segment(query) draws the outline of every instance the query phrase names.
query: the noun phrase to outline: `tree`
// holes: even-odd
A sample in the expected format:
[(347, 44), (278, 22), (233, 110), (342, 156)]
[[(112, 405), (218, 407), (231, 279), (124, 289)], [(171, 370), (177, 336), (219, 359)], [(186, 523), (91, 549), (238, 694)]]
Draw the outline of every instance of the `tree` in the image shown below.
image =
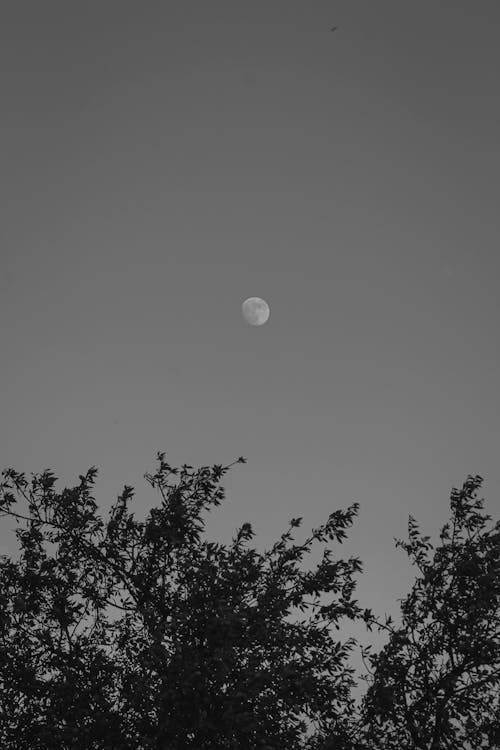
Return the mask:
[[(203, 511), (220, 504), (225, 493), (218, 483), (231, 466), (172, 468), (158, 452), (159, 470), (144, 477), (162, 496), (160, 507), (152, 509), (144, 522), (137, 522), (127, 508), (134, 490), (126, 485), (104, 524), (90, 492), (98, 470), (93, 466), (75, 487), (55, 493), (56, 477), (48, 470), (29, 481), (11, 468), (1, 472), (0, 511), (25, 526), (15, 529), (22, 551), (17, 563), (5, 558), (0, 564), (0, 746), (5, 750), (46, 750), (53, 748), (156, 750), (254, 748), (274, 750), (314, 747), (327, 735), (347, 745), (354, 708), (350, 693), (354, 680), (345, 660), (355, 641), (335, 642), (328, 629), (344, 616), (354, 619), (363, 615), (351, 598), (355, 585), (351, 575), (362, 568), (358, 558), (333, 561), (327, 548), (316, 571), (302, 572), (298, 565), (314, 541), (341, 541), (359, 506), (356, 502), (346, 511), (337, 510), (301, 545), (290, 544), (291, 530), (303, 521), (296, 517), (272, 549), (261, 555), (245, 545), (254, 536), (250, 524), (244, 523), (229, 546), (201, 541)], [(293, 608), (315, 611), (306, 621), (286, 621)], [(316, 727), (316, 734), (305, 740), (306, 718)], [(323, 592), (335, 595), (326, 606), (319, 601)], [(28, 510), (21, 512), (15, 503), (24, 499)], [(119, 614), (113, 622), (108, 615), (110, 607)], [(46, 541), (56, 546), (52, 555), (45, 547)], [(168, 484), (171, 474), (179, 481)]]
[[(440, 536), (443, 543), (436, 551), (432, 562), (428, 561), (427, 550), (433, 548), (429, 536), (419, 537), (417, 522), (411, 515), (409, 521), (409, 543), (397, 542), (413, 559), (422, 575), (416, 582), (410, 595), (402, 601), (402, 628), (391, 627), (391, 618), (386, 619), (385, 625), (375, 622), (378, 628), (385, 628), (390, 634), (389, 642), (377, 656), (367, 656), (371, 646), (361, 651), (374, 668), (369, 688), (363, 700), (361, 715), (357, 720), (359, 746), (385, 750), (439, 750), (463, 748), (493, 750), (500, 747), (500, 520), (490, 532), (481, 532), (490, 516), (482, 516), (483, 499), (476, 499), (483, 478), (469, 475), (461, 491), (453, 489), (451, 496), (452, 520), (443, 527)], [(450, 522), (454, 526), (450, 538)]]

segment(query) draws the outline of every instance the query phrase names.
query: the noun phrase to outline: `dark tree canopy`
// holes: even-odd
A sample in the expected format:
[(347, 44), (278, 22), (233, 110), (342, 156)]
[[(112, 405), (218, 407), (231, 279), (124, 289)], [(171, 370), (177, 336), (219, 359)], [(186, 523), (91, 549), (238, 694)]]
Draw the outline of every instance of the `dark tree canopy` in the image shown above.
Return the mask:
[[(327, 547), (315, 571), (302, 571), (299, 565), (314, 542), (342, 541), (360, 506), (335, 511), (303, 544), (293, 544), (292, 530), (300, 526), (302, 518), (291, 519), (288, 531), (263, 555), (250, 547), (252, 526), (244, 522), (228, 546), (202, 540), (203, 513), (221, 504), (225, 493), (219, 482), (231, 466), (171, 468), (160, 452), (158, 472), (144, 476), (162, 497), (142, 523), (128, 509), (134, 490), (127, 485), (103, 522), (91, 493), (97, 471), (93, 466), (75, 487), (55, 493), (56, 477), (48, 470), (27, 480), (11, 468), (1, 472), (0, 515), (16, 518), (20, 560), (0, 559), (0, 747), (10, 750), (88, 749), (93, 750), (182, 750), (186, 748), (260, 750), (432, 750), (464, 747), (497, 747), (499, 740), (499, 594), (500, 521), (491, 533), (482, 532), (488, 517), (478, 515), (483, 502), (474, 499), (482, 478), (469, 476), (462, 491), (452, 493), (453, 532), (447, 523), (440, 535), (443, 543), (429, 563), (423, 551), (432, 547), (428, 537), (419, 538), (415, 521), (410, 517), (408, 545), (397, 541), (414, 559), (422, 575), (402, 605), (403, 625), (396, 630), (388, 617), (383, 625), (368, 609), (362, 610), (352, 598), (355, 572), (363, 570), (359, 558), (335, 559)], [(336, 641), (333, 634), (344, 616), (387, 631), (390, 640), (377, 656), (362, 652), (371, 661), (369, 687), (359, 711), (351, 694), (354, 670), (345, 664), (356, 640)], [(288, 619), (297, 609), (308, 617)]]
[[(2, 748), (149, 748), (302, 748), (307, 718), (324, 732), (342, 735), (345, 715), (351, 710), (352, 670), (344, 665), (353, 642), (335, 642), (327, 628), (344, 616), (355, 618), (361, 613), (351, 600), (353, 572), (362, 569), (358, 558), (332, 561), (329, 549), (314, 572), (301, 572), (299, 563), (314, 541), (342, 540), (357, 511), (357, 504), (335, 513), (301, 545), (290, 544), (291, 532), (303, 519), (292, 519), (287, 533), (263, 556), (246, 546), (253, 534), (250, 524), (244, 523), (229, 546), (201, 541), (203, 511), (220, 504), (225, 492), (218, 483), (229, 467), (171, 469), (160, 452), (158, 473), (144, 476), (162, 494), (161, 506), (151, 510), (145, 522), (137, 522), (127, 508), (134, 491), (126, 485), (105, 523), (96, 514), (97, 507), (90, 493), (97, 471), (93, 466), (76, 487), (55, 493), (56, 478), (49, 470), (33, 478), (30, 489), (24, 475), (5, 470), (0, 509), (26, 525), (16, 531), (22, 549), (19, 562), (3, 561), (0, 570), (1, 619), (0, 624), (0, 736)], [(292, 608), (315, 610), (306, 622), (290, 622), (286, 619)], [(27, 510), (14, 509), (14, 490), (27, 503)], [(324, 592), (332, 595), (328, 605), (318, 603)], [(56, 545), (51, 556), (43, 546), (46, 540)], [(112, 622), (107, 615), (112, 606), (120, 615)]]
[[(461, 491), (453, 490), (451, 497), (452, 520), (443, 527), (440, 534), (442, 545), (436, 550), (432, 561), (428, 561), (427, 550), (434, 548), (428, 536), (420, 537), (415, 519), (409, 516), (409, 543), (397, 542), (413, 559), (421, 573), (410, 594), (402, 602), (402, 628), (392, 628), (388, 617), (384, 627), (390, 634), (389, 641), (378, 655), (368, 657), (374, 670), (363, 703), (363, 715), (358, 724), (368, 726), (363, 735), (363, 746), (384, 750), (446, 750), (483, 748), (493, 750), (500, 747), (500, 520), (490, 532), (482, 532), (490, 515), (482, 516), (483, 499), (477, 499), (477, 491), (482, 483), (482, 477), (469, 475)], [(363, 650), (363, 656), (367, 656), (370, 648)]]

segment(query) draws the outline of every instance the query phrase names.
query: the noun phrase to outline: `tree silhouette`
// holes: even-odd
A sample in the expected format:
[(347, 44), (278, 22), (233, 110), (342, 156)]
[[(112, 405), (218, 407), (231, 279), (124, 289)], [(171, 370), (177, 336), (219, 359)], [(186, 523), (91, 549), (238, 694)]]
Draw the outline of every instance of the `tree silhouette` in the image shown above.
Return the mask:
[[(229, 546), (201, 541), (202, 512), (222, 503), (225, 493), (218, 483), (231, 466), (172, 468), (158, 452), (159, 470), (144, 477), (161, 494), (162, 502), (140, 523), (127, 510), (134, 490), (126, 485), (104, 524), (90, 492), (98, 470), (93, 466), (75, 487), (55, 493), (56, 477), (48, 470), (28, 481), (12, 469), (3, 470), (0, 488), (0, 514), (15, 517), (21, 550), (20, 560), (0, 560), (0, 746), (6, 750), (98, 749), (131, 750), (238, 749), (281, 750), (432, 750), (500, 748), (500, 640), (499, 636), (500, 562), (500, 520), (491, 533), (482, 531), (489, 517), (478, 514), (484, 502), (475, 498), (483, 479), (469, 476), (461, 491), (453, 490), (451, 500), (453, 531), (445, 524), (432, 563), (427, 558), (430, 537), (420, 537), (413, 516), (409, 521), (409, 544), (395, 540), (411, 556), (422, 574), (402, 604), (402, 627), (393, 628), (390, 617), (382, 624), (369, 609), (361, 610), (353, 599), (353, 572), (362, 570), (359, 558), (332, 560), (329, 548), (314, 571), (302, 572), (298, 566), (315, 541), (342, 541), (359, 507), (356, 502), (345, 511), (337, 510), (302, 545), (291, 544), (292, 530), (300, 526), (302, 518), (291, 519), (289, 530), (263, 555), (246, 545), (253, 536), (251, 525), (244, 522)], [(362, 648), (371, 665), (369, 687), (359, 710), (351, 697), (354, 670), (344, 664), (356, 641), (336, 642), (329, 631), (344, 616), (390, 632), (389, 641), (377, 656)], [(306, 621), (287, 621), (292, 609), (313, 610)], [(19, 510), (14, 492), (28, 504), (25, 513)], [(328, 604), (319, 601), (324, 593), (334, 595)], [(56, 547), (52, 555), (44, 546), (47, 541)], [(109, 619), (110, 607), (118, 617)]]
[(402, 601), (402, 628), (391, 627), (391, 617), (384, 624), (376, 623), (378, 628), (384, 628), (390, 632), (389, 642), (377, 656), (369, 656), (370, 646), (361, 651), (374, 668), (371, 678), (363, 677), (372, 683), (363, 699), (361, 715), (357, 720), (358, 740), (353, 746), (385, 750), (447, 750), (486, 748), (492, 750), (500, 746), (500, 520), (492, 531), (481, 533), (489, 517), (477, 513), (483, 506), (483, 499), (476, 499), (483, 478), (469, 475), (461, 491), (454, 489), (451, 495), (452, 520), (443, 527), (440, 536), (443, 543), (436, 551), (432, 563), (427, 560), (427, 550), (433, 548), (428, 536), (420, 537), (415, 519), (409, 516), (409, 543), (397, 542), (413, 559), (421, 573), (410, 595)]
[[(315, 571), (303, 572), (297, 566), (314, 541), (342, 540), (359, 507), (356, 502), (346, 511), (337, 510), (301, 545), (290, 544), (292, 528), (300, 526), (302, 518), (291, 519), (289, 530), (264, 555), (246, 547), (254, 532), (248, 522), (241, 526), (229, 547), (200, 540), (203, 511), (220, 504), (225, 494), (218, 482), (231, 466), (172, 468), (158, 452), (159, 470), (144, 477), (162, 496), (160, 507), (152, 509), (144, 522), (137, 522), (127, 508), (134, 490), (126, 485), (104, 524), (90, 492), (98, 470), (93, 466), (75, 487), (55, 493), (56, 477), (48, 470), (28, 481), (13, 469), (3, 470), (0, 488), (0, 513), (16, 519), (21, 552), (18, 562), (4, 558), (0, 563), (0, 746), (5, 750), (45, 750), (57, 748), (156, 750), (254, 748), (274, 750), (314, 747), (327, 735), (347, 744), (354, 710), (352, 672), (344, 663), (355, 641), (335, 642), (328, 629), (343, 617), (364, 617), (352, 599), (353, 573), (362, 569), (358, 558), (332, 561), (328, 548)], [(292, 609), (313, 610), (306, 621), (287, 622)], [(306, 739), (306, 719), (316, 727), (316, 734)], [(334, 595), (327, 605), (319, 601), (323, 593)], [(119, 616), (112, 622), (107, 614), (111, 606)], [(24, 500), (28, 507), (23, 513), (15, 504)], [(45, 542), (55, 545), (53, 555), (45, 548)], [(168, 484), (171, 474), (179, 481)]]

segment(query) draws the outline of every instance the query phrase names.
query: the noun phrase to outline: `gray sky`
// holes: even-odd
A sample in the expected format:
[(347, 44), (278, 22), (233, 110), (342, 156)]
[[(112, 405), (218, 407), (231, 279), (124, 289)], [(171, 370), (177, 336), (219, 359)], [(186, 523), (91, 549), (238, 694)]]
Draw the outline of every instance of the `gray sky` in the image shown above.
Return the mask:
[[(60, 479), (56, 489), (74, 485), (92, 464), (100, 468), (94, 497), (104, 514), (127, 483), (137, 490), (131, 508), (140, 519), (159, 499), (142, 477), (156, 468), (156, 451), (164, 451), (171, 465), (228, 464), (243, 454), (249, 463), (235, 466), (225, 480), (227, 501), (207, 518), (208, 537), (229, 543), (236, 528), (248, 520), (257, 534), (252, 543), (263, 552), (285, 531), (292, 516), (305, 517), (295, 539), (300, 542), (333, 511), (359, 501), (360, 513), (343, 545), (330, 545), (340, 557), (359, 556), (365, 567), (354, 596), (361, 605), (398, 617), (398, 598), (408, 594), (416, 572), (392, 538), (406, 538), (410, 512), (438, 545), (438, 531), (450, 516), (449, 495), (470, 473), (484, 476), (485, 511), (498, 518), (500, 481), (499, 228), (500, 107), (498, 93), (500, 7), (496, 0), (393, 2), (178, 2), (26, 2), (3, 0), (0, 10), (1, 159), (0, 294), (2, 361), (0, 464), (28, 474), (51, 468)], [(239, 306), (249, 296), (264, 297), (272, 311), (267, 325), (247, 326)], [(14, 553), (12, 525), (1, 519), (1, 550)], [(364, 628), (348, 625), (342, 633), (373, 641)], [(317, 545), (305, 567), (320, 561), (323, 546)]]

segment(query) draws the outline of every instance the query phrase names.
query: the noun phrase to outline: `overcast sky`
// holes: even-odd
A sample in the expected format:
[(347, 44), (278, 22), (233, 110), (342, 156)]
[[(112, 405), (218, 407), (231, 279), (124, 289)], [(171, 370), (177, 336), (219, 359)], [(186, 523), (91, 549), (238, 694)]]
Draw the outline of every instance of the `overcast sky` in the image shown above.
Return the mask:
[[(498, 93), (500, 6), (496, 0), (392, 2), (213, 1), (144, 2), (88, 0), (80, 3), (3, 0), (0, 10), (0, 195), (1, 465), (31, 474), (49, 468), (60, 478), (57, 489), (72, 485), (94, 464), (99, 470), (94, 496), (104, 515), (126, 483), (136, 488), (132, 509), (139, 519), (160, 499), (142, 477), (157, 468), (156, 453), (163, 450), (171, 465), (229, 464), (242, 454), (249, 463), (235, 466), (224, 481), (228, 499), (207, 518), (207, 537), (227, 544), (240, 524), (250, 521), (256, 534), (252, 544), (264, 552), (285, 531), (291, 517), (304, 516), (295, 540), (301, 541), (333, 511), (359, 501), (359, 514), (343, 545), (330, 544), (338, 557), (359, 556), (365, 566), (354, 595), (360, 605), (398, 617), (398, 599), (409, 593), (416, 571), (392, 537), (406, 539), (409, 513), (434, 543), (450, 514), (449, 495), (470, 473), (484, 476), (485, 511), (498, 520), (500, 479), (499, 229), (500, 107)], [(272, 310), (267, 324), (253, 328), (242, 319), (241, 304), (248, 296), (264, 297)], [(3, 553), (16, 553), (13, 525), (1, 519), (0, 540)], [(342, 633), (371, 640), (364, 627), (348, 626)], [(309, 568), (322, 557), (322, 544), (305, 564)]]

